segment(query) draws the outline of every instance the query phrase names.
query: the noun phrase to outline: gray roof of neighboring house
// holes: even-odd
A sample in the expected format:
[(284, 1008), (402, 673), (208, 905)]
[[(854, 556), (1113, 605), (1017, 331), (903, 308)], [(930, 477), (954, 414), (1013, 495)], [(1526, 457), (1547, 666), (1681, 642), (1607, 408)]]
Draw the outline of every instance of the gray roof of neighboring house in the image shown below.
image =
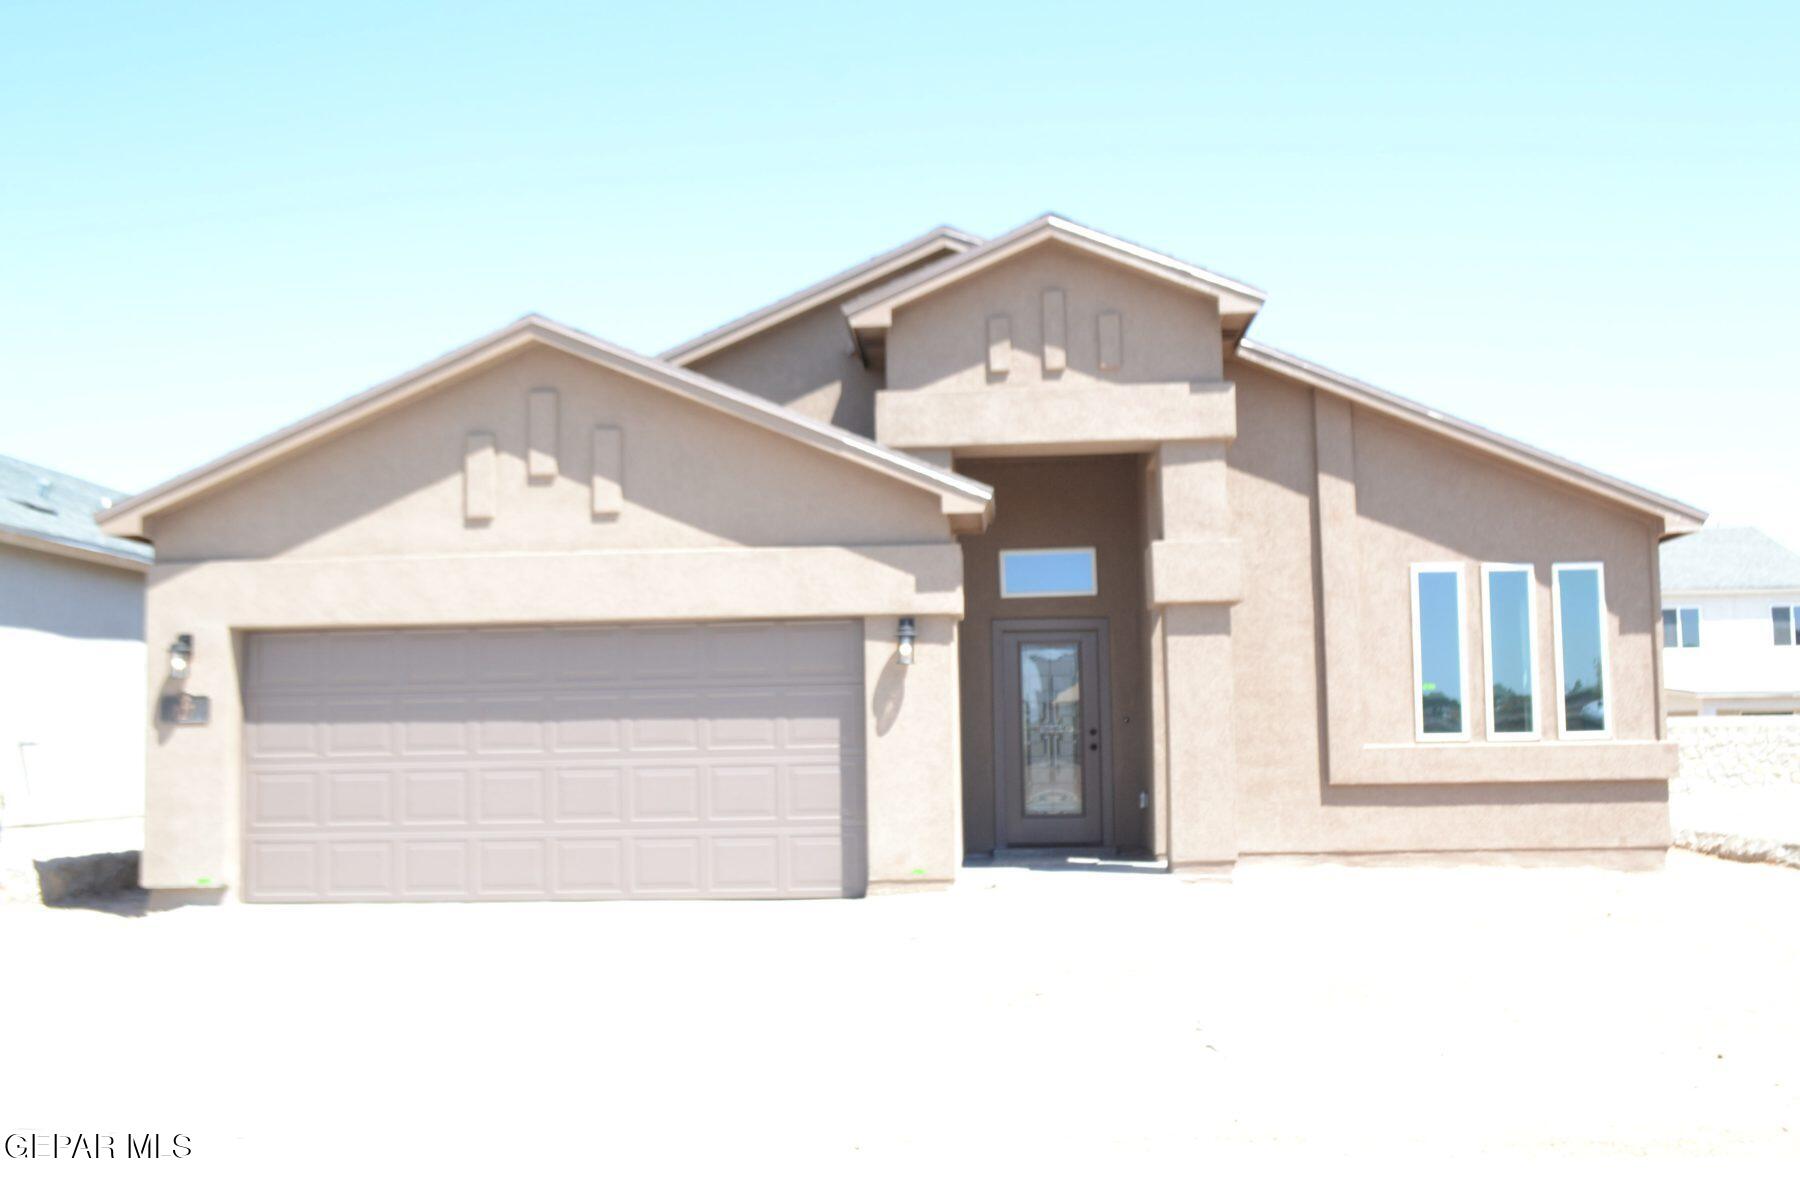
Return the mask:
[(1663, 591), (1667, 592), (1800, 589), (1800, 556), (1758, 529), (1750, 527), (1712, 527), (1663, 543), (1660, 552)]
[(125, 494), (66, 474), (0, 455), (0, 540), (72, 552), (78, 557), (114, 559), (127, 566), (141, 566), (152, 561), (153, 551), (144, 543), (105, 534), (96, 525), (96, 515)]

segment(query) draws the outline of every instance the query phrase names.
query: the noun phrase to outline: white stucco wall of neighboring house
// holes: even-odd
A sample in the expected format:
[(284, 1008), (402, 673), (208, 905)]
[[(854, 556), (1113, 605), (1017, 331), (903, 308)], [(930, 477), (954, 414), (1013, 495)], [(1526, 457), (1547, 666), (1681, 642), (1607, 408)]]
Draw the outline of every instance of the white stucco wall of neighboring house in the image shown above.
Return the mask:
[(0, 544), (0, 668), (6, 685), (0, 688), (0, 826), (11, 828), (140, 816), (143, 808), (145, 751), (144, 680), (146, 668), (143, 573)]
[(1779, 592), (1664, 592), (1661, 605), (1666, 610), (1699, 609), (1699, 646), (1686, 647), (1667, 642), (1664, 649), (1665, 686), (1669, 693), (1669, 711), (1674, 714), (1731, 715), (1739, 713), (1800, 711), (1800, 646), (1774, 644), (1773, 608), (1800, 606), (1800, 590)]

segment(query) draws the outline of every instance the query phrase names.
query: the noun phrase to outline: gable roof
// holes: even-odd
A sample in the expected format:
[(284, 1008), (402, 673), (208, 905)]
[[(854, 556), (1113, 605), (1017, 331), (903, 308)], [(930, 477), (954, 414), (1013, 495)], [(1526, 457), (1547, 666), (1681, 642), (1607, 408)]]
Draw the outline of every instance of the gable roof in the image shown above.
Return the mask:
[(146, 570), (153, 556), (150, 548), (139, 542), (103, 534), (95, 518), (124, 494), (64, 473), (0, 455), (0, 542), (68, 557), (139, 571)]
[(1687, 533), (1700, 527), (1708, 514), (1692, 506), (1529, 445), (1486, 428), (1367, 384), (1286, 352), (1247, 339), (1238, 343), (1236, 358), (1373, 409), (1400, 421), (1438, 434), (1628, 507), (1663, 519), (1666, 534)]
[(891, 325), (894, 310), (1033, 247), (1052, 242), (1067, 245), (1219, 300), (1221, 317), (1238, 319), (1236, 326), (1248, 325), (1266, 298), (1263, 292), (1239, 281), (1052, 214), (1047, 214), (963, 253), (927, 265), (853, 299), (843, 307), (853, 331), (885, 329)]
[(981, 244), (981, 238), (950, 226), (940, 225), (923, 235), (664, 351), (660, 357), (683, 367), (821, 305), (851, 296), (871, 282), (945, 254), (958, 254)]
[(1665, 592), (1692, 591), (1753, 591), (1800, 590), (1800, 556), (1759, 529), (1745, 526), (1707, 528), (1661, 546), (1662, 585)]
[(993, 490), (986, 485), (677, 366), (633, 352), (532, 313), (483, 338), (111, 507), (100, 526), (116, 536), (142, 536), (145, 517), (167, 510), (459, 378), (534, 345), (549, 346), (821, 450), (849, 462), (937, 495), (945, 515), (973, 519), (984, 527), (992, 512)]

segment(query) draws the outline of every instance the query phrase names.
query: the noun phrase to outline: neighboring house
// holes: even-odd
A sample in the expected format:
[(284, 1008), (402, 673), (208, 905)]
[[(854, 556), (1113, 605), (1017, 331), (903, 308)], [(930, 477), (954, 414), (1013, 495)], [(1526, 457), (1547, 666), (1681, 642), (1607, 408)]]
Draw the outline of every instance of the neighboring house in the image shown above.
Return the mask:
[(1672, 714), (1727, 715), (1800, 713), (1800, 561), (1800, 556), (1753, 527), (1710, 527), (1662, 547), (1662, 629), (1668, 712)]
[(149, 604), (150, 642), (192, 668), (156, 681), (159, 712), (150, 754), (144, 883), (155, 889), (225, 889), (250, 900), (836, 895), (944, 884), (970, 854), (1024, 847), (1101, 847), (1160, 856), (1176, 870), (1223, 871), (1247, 855), (1580, 851), (1654, 859), (1669, 845), (1668, 786), (1677, 751), (1664, 737), (1656, 624), (1658, 543), (1699, 526), (1705, 514), (1247, 339), (1264, 297), (1244, 283), (1049, 216), (989, 241), (942, 228), (652, 360), (534, 315), (113, 508), (103, 527), (156, 545)]
[(146, 665), (143, 636), (145, 577), (152, 554), (143, 543), (101, 534), (94, 517), (122, 494), (64, 474), (0, 456), (0, 657), (7, 685), (0, 697), (0, 828), (136, 816), (142, 813), (145, 757), (144, 684)]

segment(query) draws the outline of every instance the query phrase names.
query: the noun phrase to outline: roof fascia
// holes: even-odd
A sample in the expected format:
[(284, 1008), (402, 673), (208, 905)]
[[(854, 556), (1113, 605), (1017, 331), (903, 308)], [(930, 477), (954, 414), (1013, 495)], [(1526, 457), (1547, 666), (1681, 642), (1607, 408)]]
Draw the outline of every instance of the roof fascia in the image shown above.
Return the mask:
[(939, 495), (945, 515), (978, 517), (984, 524), (992, 515), (993, 491), (983, 484), (668, 363), (642, 356), (533, 314), (472, 343), (113, 506), (98, 521), (103, 530), (117, 536), (143, 536), (143, 519), (240, 477), (315, 442), (337, 434), (424, 393), (536, 344), (553, 347), (841, 457)]
[(1217, 298), (1223, 315), (1255, 316), (1266, 297), (1258, 290), (1240, 282), (1053, 215), (1037, 219), (961, 255), (929, 265), (854, 299), (843, 308), (854, 332), (889, 328), (894, 310), (1012, 256), (1051, 240), (1096, 254), (1121, 265), (1148, 273), (1172, 284)]
[(65, 558), (142, 574), (148, 572), (152, 562), (142, 558), (10, 528), (0, 528), (0, 543)]
[(1272, 347), (1244, 339), (1236, 350), (1239, 359), (1364, 405), (1413, 426), (1442, 434), (1456, 441), (1663, 520), (1666, 535), (1688, 534), (1701, 527), (1707, 516), (1704, 511), (1440, 411), (1377, 388)]
[(886, 252), (664, 351), (660, 358), (684, 367), (750, 338), (811, 309), (844, 298), (863, 288), (870, 279), (908, 268), (946, 251), (961, 253), (981, 244), (981, 238), (950, 226), (940, 226), (923, 235)]

